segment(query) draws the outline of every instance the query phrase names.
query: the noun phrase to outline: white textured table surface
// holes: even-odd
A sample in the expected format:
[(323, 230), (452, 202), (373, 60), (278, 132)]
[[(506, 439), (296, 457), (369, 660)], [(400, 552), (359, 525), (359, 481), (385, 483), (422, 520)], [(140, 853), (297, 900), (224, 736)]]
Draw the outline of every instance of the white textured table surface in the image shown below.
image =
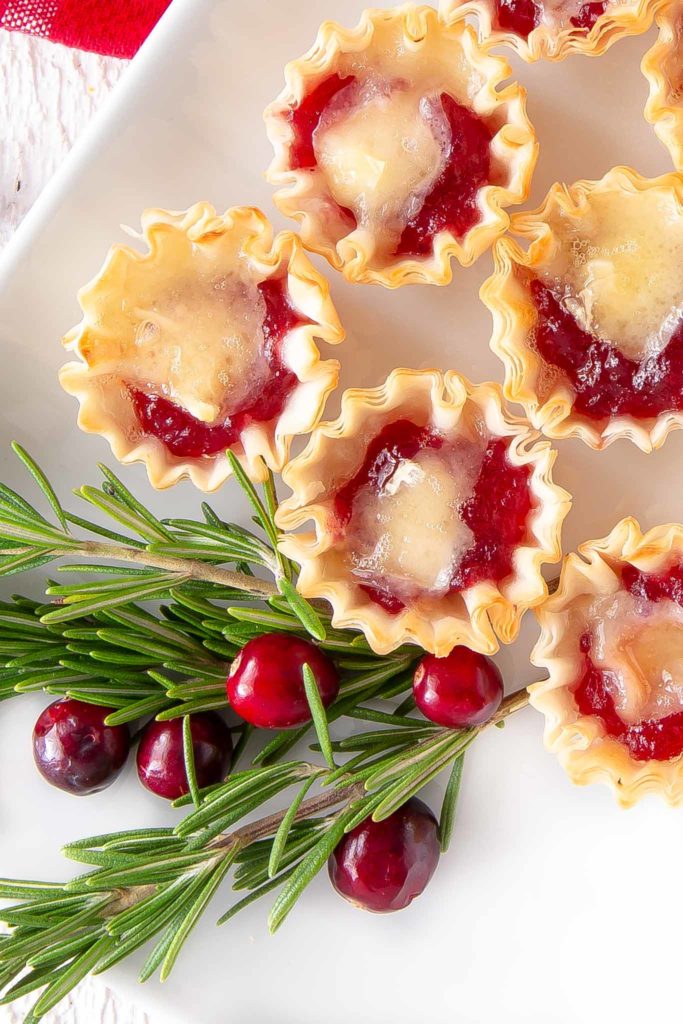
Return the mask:
[[(126, 61), (77, 52), (44, 40), (0, 31), (0, 202), (0, 249), (4, 246), (83, 128), (125, 69)], [(44, 1018), (45, 1024), (150, 1024), (148, 1017), (120, 1000), (99, 982), (88, 980), (55, 1011)], [(0, 1024), (19, 1024), (35, 997), (28, 997), (9, 1008), (0, 1008)]]

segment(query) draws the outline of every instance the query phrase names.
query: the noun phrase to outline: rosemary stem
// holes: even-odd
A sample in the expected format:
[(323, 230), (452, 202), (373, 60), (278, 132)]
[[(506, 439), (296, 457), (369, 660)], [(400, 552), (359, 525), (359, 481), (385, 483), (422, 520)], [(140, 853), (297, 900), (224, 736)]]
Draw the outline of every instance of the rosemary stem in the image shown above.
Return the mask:
[[(213, 839), (206, 847), (215, 851), (215, 862), (219, 863), (223, 858), (234, 852), (236, 847), (244, 848), (259, 840), (275, 834), (287, 813), (285, 809), (266, 816)], [(332, 808), (343, 804), (348, 806), (366, 794), (364, 782), (357, 782), (349, 785), (327, 790), (302, 802), (293, 820), (299, 821), (316, 816)], [(153, 894), (158, 887), (153, 884), (145, 884), (116, 890), (116, 898), (102, 909), (102, 916), (107, 918), (135, 905)], [(525, 687), (508, 695), (485, 728), (505, 719), (527, 706), (529, 698)]]
[[(276, 831), (287, 811), (283, 810), (272, 814), (240, 828), (226, 835), (217, 837), (212, 844), (216, 849), (232, 848), (235, 844), (246, 846), (257, 840), (267, 837)], [(299, 808), (294, 820), (298, 821), (315, 816), (321, 812), (341, 803), (350, 803), (366, 794), (364, 783), (360, 782), (354, 784), (326, 791), (303, 802)], [(529, 700), (525, 687), (506, 696), (499, 709), (486, 726), (493, 725), (528, 706)]]
[[(241, 827), (226, 835), (218, 837), (213, 843), (214, 847), (221, 850), (232, 849), (235, 845), (246, 846), (260, 839), (268, 837), (276, 831), (287, 812), (286, 809), (267, 816), (247, 825)], [(366, 794), (364, 784), (360, 782), (333, 790), (328, 790), (323, 793), (303, 802), (293, 820), (298, 821), (313, 817), (321, 812), (341, 803), (350, 803)]]
[[(231, 570), (212, 565), (196, 559), (186, 559), (154, 554), (144, 549), (93, 541), (82, 541), (76, 546), (70, 546), (62, 551), (55, 549), (55, 553), (71, 556), (93, 557), (122, 562), (130, 562), (184, 575), (197, 581), (214, 583), (249, 593), (254, 596), (266, 599), (279, 595), (280, 591), (276, 583)], [(559, 576), (549, 581), (548, 587), (551, 594), (558, 588)]]
[(61, 553), (70, 556), (77, 555), (86, 558), (94, 557), (122, 562), (131, 562), (187, 576), (194, 580), (213, 583), (248, 592), (255, 596), (266, 598), (278, 595), (279, 591), (275, 583), (205, 563), (201, 560), (178, 558), (154, 554), (143, 549), (93, 541), (82, 541), (76, 548), (70, 547)]
[(506, 696), (503, 700), (498, 710), (487, 724), (487, 726), (494, 725), (527, 706), (529, 702), (528, 688), (524, 687)]

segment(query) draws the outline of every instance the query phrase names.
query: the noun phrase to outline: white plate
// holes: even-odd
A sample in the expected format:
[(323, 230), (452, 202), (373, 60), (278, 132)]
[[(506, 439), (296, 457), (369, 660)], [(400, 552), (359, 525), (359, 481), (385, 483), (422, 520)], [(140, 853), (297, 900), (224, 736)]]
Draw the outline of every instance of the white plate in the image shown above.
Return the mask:
[[(541, 744), (541, 717), (528, 710), (480, 741), (468, 758), (454, 844), (427, 893), (407, 913), (383, 918), (359, 913), (333, 895), (323, 875), (313, 884), (275, 939), (265, 933), (266, 905), (258, 903), (220, 931), (212, 925), (230, 900), (223, 890), (184, 950), (172, 980), (135, 988), (135, 962), (110, 975), (113, 985), (150, 1007), (159, 1023), (343, 1024), (401, 1024), (430, 1018), (439, 1024), (585, 1024), (669, 1019), (679, 1000), (679, 931), (683, 902), (678, 870), (683, 837), (683, 816), (652, 799), (624, 814), (603, 788), (574, 789)], [(361, 0), (177, 0), (98, 120), (4, 254), (0, 287), (2, 478), (15, 486), (21, 477), (6, 445), (15, 437), (37, 456), (65, 496), (71, 486), (96, 480), (95, 461), (112, 461), (104, 441), (77, 432), (75, 403), (61, 392), (54, 376), (63, 359), (58, 339), (78, 317), (75, 290), (95, 272), (122, 222), (135, 226), (146, 204), (182, 208), (203, 197), (221, 207), (252, 202), (274, 214), (262, 173), (270, 156), (261, 121), (261, 110), (281, 88), (283, 64), (309, 47), (319, 21), (333, 16), (351, 25), (362, 9)], [(640, 58), (654, 37), (650, 34), (618, 43), (600, 60), (574, 57), (559, 65), (514, 66), (529, 89), (529, 110), (541, 143), (533, 202), (555, 181), (600, 176), (613, 165), (628, 162), (647, 175), (669, 170), (668, 156), (641, 117), (647, 89), (639, 71)], [(487, 256), (445, 288), (414, 287), (395, 292), (346, 284), (330, 272), (334, 296), (349, 338), (340, 350), (344, 384), (377, 384), (395, 365), (455, 367), (475, 379), (501, 379), (501, 365), (488, 349), (489, 317), (476, 295), (491, 266)], [(106, 793), (80, 802), (43, 785), (31, 764), (30, 729), (42, 699), (23, 698), (1, 705), (0, 727), (0, 874), (28, 877), (68, 877), (73, 868), (58, 855), (61, 842), (101, 831), (174, 820), (165, 806), (140, 788), (132, 773)], [(682, 432), (647, 457), (623, 441), (599, 455), (576, 443), (562, 443), (556, 476), (576, 497), (564, 534), (567, 551), (582, 540), (602, 535), (625, 513), (636, 514), (644, 527), (683, 517)], [(192, 514), (200, 499), (186, 484), (162, 497), (150, 494), (141, 467), (124, 470), (124, 480), (165, 514)], [(529, 616), (520, 643), (498, 656), (511, 689), (534, 678), (526, 658), (536, 630)], [(247, 517), (232, 484), (217, 499), (223, 515)], [(28, 585), (17, 578), (1, 585), (4, 594)]]

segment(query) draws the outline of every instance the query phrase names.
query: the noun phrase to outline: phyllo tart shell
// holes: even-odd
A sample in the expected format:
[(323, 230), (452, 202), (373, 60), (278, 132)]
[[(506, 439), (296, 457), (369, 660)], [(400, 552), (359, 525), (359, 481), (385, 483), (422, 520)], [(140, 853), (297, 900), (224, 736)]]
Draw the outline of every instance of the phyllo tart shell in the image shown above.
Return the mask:
[[(59, 382), (80, 401), (79, 428), (106, 437), (116, 458), (123, 463), (144, 461), (151, 485), (164, 489), (186, 476), (201, 490), (212, 491), (232, 473), (225, 448), (231, 448), (252, 480), (264, 480), (268, 468), (279, 472), (287, 459), (293, 437), (309, 432), (320, 417), (326, 399), (337, 383), (339, 362), (320, 359), (317, 338), (336, 345), (344, 335), (325, 280), (310, 262), (298, 237), (289, 231), (274, 235), (267, 217), (256, 208), (232, 208), (222, 216), (204, 201), (181, 213), (151, 208), (143, 213), (140, 239), (147, 251), (120, 244), (112, 246), (99, 274), (78, 294), (83, 320), (64, 337), (65, 348), (79, 358), (63, 367)], [(151, 409), (161, 408), (160, 423), (175, 431), (172, 442), (160, 439), (141, 418), (137, 403), (141, 394)], [(185, 443), (182, 433), (197, 428), (200, 437), (219, 438), (211, 444)], [(224, 433), (210, 433), (234, 422), (241, 424), (231, 443), (223, 443)], [(224, 414), (226, 400), (236, 403), (232, 413)], [(268, 394), (268, 404), (254, 405)], [(245, 412), (235, 417), (240, 401)]]
[[(508, 400), (522, 404), (532, 424), (552, 439), (579, 437), (593, 449), (603, 449), (619, 437), (627, 437), (645, 452), (661, 447), (670, 431), (683, 425), (683, 288), (679, 271), (683, 247), (683, 178), (675, 172), (648, 180), (629, 168), (617, 166), (598, 181), (581, 180), (570, 186), (555, 183), (538, 209), (512, 216), (510, 234), (495, 244), (493, 274), (483, 285), (479, 294), (493, 316), (491, 347), (505, 366), (504, 394)], [(574, 332), (570, 348), (557, 327)]]
[[(569, 495), (552, 481), (551, 471), (556, 453), (530, 429), (527, 422), (506, 412), (498, 384), (473, 385), (454, 371), (396, 369), (379, 388), (348, 390), (343, 394), (339, 419), (322, 424), (315, 430), (305, 451), (286, 466), (282, 478), (294, 493), (279, 506), (278, 524), (286, 532), (281, 539), (281, 549), (301, 566), (298, 586), (304, 597), (325, 599), (332, 605), (334, 626), (361, 629), (375, 653), (386, 654), (408, 641), (442, 657), (460, 643), (487, 654), (496, 651), (499, 640), (507, 644), (516, 638), (524, 611), (542, 601), (548, 593), (541, 565), (561, 558), (560, 529), (570, 504)], [(497, 582), (485, 577), (454, 593), (446, 588), (427, 601), (409, 600), (396, 612), (373, 600), (344, 551), (345, 538), (338, 531), (338, 496), (348, 491), (377, 439), (406, 422), (426, 432), (436, 432), (455, 446), (474, 436), (483, 445), (503, 439), (507, 469), (528, 479), (529, 505), (521, 542), (512, 549), (509, 573)], [(419, 492), (417, 502), (387, 516), (402, 514), (397, 558), (412, 549), (421, 571), (435, 558), (431, 546), (435, 535), (424, 536), (424, 523), (435, 521), (437, 531), (446, 532), (461, 513), (449, 512), (439, 520), (439, 501), (469, 458), (466, 446), (459, 448), (454, 463), (454, 475), (433, 489)], [(428, 439), (417, 452), (391, 479), (407, 479), (420, 458), (430, 459)], [(387, 520), (371, 505), (369, 525)], [(504, 505), (508, 495), (503, 488), (500, 504)], [(386, 481), (386, 462), (380, 471)], [(385, 544), (382, 537), (375, 551)]]
[[(451, 259), (468, 267), (504, 232), (509, 222), (504, 208), (527, 198), (537, 152), (534, 132), (526, 113), (526, 92), (517, 82), (500, 87), (512, 71), (504, 59), (484, 53), (472, 28), (459, 19), (446, 26), (431, 7), (408, 4), (386, 10), (366, 10), (353, 30), (328, 21), (321, 26), (315, 44), (302, 58), (291, 61), (285, 69), (286, 88), (265, 112), (266, 128), (275, 153), (266, 178), (278, 188), (274, 198), (280, 212), (299, 221), (305, 247), (322, 255), (350, 281), (379, 284), (392, 288), (411, 283), (446, 284), (452, 279)], [(469, 182), (477, 181), (469, 201), (467, 226), (447, 228), (427, 210), (434, 195), (444, 188), (447, 199), (463, 192), (464, 180), (454, 187), (444, 185), (439, 160), (449, 152), (454, 162), (472, 160)], [(321, 142), (302, 160), (295, 122), (318, 89), (326, 92), (332, 82), (334, 90), (353, 82), (355, 100), (334, 99), (304, 116), (309, 133), (326, 118)], [(481, 130), (486, 132), (487, 173), (466, 151)], [(406, 226), (423, 216), (420, 252), (404, 245)], [(445, 105), (448, 100), (460, 121), (449, 123)]]
[(645, 118), (654, 128), (656, 135), (668, 150), (676, 170), (683, 170), (683, 8), (678, 2), (670, 2), (657, 12), (656, 21), (659, 31), (657, 40), (644, 56), (641, 64), (642, 70), (649, 83), (649, 95), (645, 109)]
[(441, 0), (440, 8), (445, 19), (467, 15), (475, 15), (478, 21), (480, 38), (487, 47), (502, 45), (510, 46), (528, 64), (539, 60), (560, 61), (572, 54), (600, 56), (615, 42), (624, 37), (645, 33), (651, 25), (659, 0), (606, 0), (605, 4), (597, 0), (577, 0), (573, 16), (553, 20), (553, 15), (570, 5), (548, 4), (548, 18), (544, 20), (541, 12), (543, 1), (538, 5), (540, 17), (534, 27), (527, 26), (524, 31), (516, 31), (509, 25), (501, 25), (495, 0)]
[[(627, 518), (618, 523), (607, 537), (580, 545), (577, 553), (565, 557), (557, 591), (535, 611), (542, 631), (531, 657), (533, 664), (548, 671), (548, 679), (529, 686), (530, 703), (545, 715), (545, 743), (575, 784), (604, 783), (611, 787), (620, 805), (630, 806), (647, 793), (657, 793), (672, 805), (683, 802), (683, 754), (663, 759), (650, 756), (648, 747), (661, 741), (662, 730), (672, 727), (656, 715), (672, 712), (678, 751), (681, 747), (679, 719), (683, 719), (683, 693), (680, 674), (668, 672), (670, 664), (678, 666), (683, 638), (683, 610), (680, 603), (683, 554), (683, 526), (678, 524), (660, 525), (643, 534), (636, 520)], [(585, 684), (587, 650), (614, 679), (624, 668), (628, 682), (619, 698), (626, 721), (636, 721), (627, 737), (628, 725), (623, 725), (623, 739), (608, 728), (610, 710), (604, 703), (604, 694), (598, 701), (599, 715), (580, 711), (576, 695)], [(661, 589), (668, 572), (673, 572), (675, 600), (658, 605), (646, 600)], [(660, 711), (638, 711), (656, 706), (656, 674), (662, 679), (657, 700), (668, 703)], [(618, 684), (612, 688), (610, 700), (619, 694)], [(591, 642), (585, 641), (589, 627), (593, 632)], [(656, 612), (667, 605), (675, 611)]]

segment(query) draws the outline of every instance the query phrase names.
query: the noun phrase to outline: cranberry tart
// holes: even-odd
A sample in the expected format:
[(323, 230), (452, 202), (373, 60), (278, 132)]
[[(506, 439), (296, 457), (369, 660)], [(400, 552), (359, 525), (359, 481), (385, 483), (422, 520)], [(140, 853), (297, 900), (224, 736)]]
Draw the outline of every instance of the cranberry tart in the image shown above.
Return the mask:
[(543, 59), (558, 61), (575, 52), (593, 56), (601, 55), (620, 38), (645, 32), (651, 25), (654, 12), (661, 0), (441, 0), (441, 10), (445, 20), (473, 13), (478, 19), (480, 34), (487, 46), (508, 45), (527, 63)]
[(533, 663), (547, 670), (550, 678), (529, 688), (531, 703), (545, 715), (545, 744), (556, 753), (571, 779), (576, 783), (605, 782), (613, 788), (620, 803), (628, 806), (648, 792), (657, 792), (671, 803), (683, 802), (683, 525), (659, 526), (643, 535), (637, 522), (629, 517), (618, 524), (606, 538), (581, 545), (578, 553), (566, 557), (557, 591), (537, 612), (542, 634), (532, 655)]
[(252, 208), (233, 208), (220, 217), (208, 203), (199, 203), (182, 214), (150, 209), (143, 214), (141, 239), (148, 248), (144, 253), (124, 245), (113, 246), (99, 275), (78, 295), (84, 318), (65, 338), (65, 346), (80, 358), (62, 368), (61, 385), (80, 400), (79, 427), (106, 437), (120, 462), (145, 461), (152, 486), (164, 488), (186, 475), (202, 490), (214, 490), (231, 472), (226, 450), (233, 450), (252, 479), (263, 479), (267, 466), (278, 471), (286, 461), (293, 436), (310, 431), (337, 381), (338, 362), (321, 360), (315, 339), (337, 344), (344, 336), (324, 279), (313, 267), (296, 236), (286, 231), (274, 237), (265, 215)]
[(265, 113), (267, 129), (276, 153), (266, 177), (279, 188), (274, 201), (283, 213), (300, 221), (305, 247), (323, 255), (351, 281), (397, 286), (415, 282), (445, 284), (451, 279), (451, 257), (469, 266), (508, 226), (504, 207), (526, 199), (538, 147), (525, 112), (525, 92), (517, 83), (498, 88), (512, 71), (503, 59), (486, 54), (462, 19), (446, 27), (432, 8), (410, 4), (386, 11), (366, 10), (356, 28), (348, 30), (330, 21), (322, 25), (313, 49), (286, 67), (286, 88)]
[(539, 210), (514, 217), (510, 231), (529, 246), (525, 250), (512, 236), (499, 241), (495, 253), (495, 272), (483, 286), (480, 295), (493, 314), (492, 348), (503, 360), (506, 370), (505, 393), (509, 400), (522, 403), (532, 423), (553, 438), (578, 436), (595, 449), (603, 448), (618, 437), (627, 436), (645, 452), (661, 446), (670, 430), (683, 424), (683, 182), (675, 173), (647, 180), (628, 168), (615, 168), (599, 181), (581, 181), (571, 187), (555, 184)]
[(679, 170), (683, 169), (683, 7), (676, 1), (664, 7), (656, 16), (659, 33), (657, 41), (645, 55), (642, 62), (642, 70), (649, 83), (649, 96), (645, 109), (645, 119), (652, 124), (659, 139), (669, 151), (675, 167)]
[(306, 597), (326, 598), (332, 606), (334, 625), (362, 629), (374, 651), (384, 654), (409, 641), (442, 657), (459, 643), (488, 654), (497, 649), (497, 637), (508, 643), (516, 637), (523, 612), (547, 596), (540, 566), (561, 556), (560, 527), (569, 506), (569, 496), (552, 482), (551, 469), (556, 454), (530, 430), (527, 422), (511, 416), (503, 409), (501, 389), (495, 384), (472, 385), (455, 372), (396, 370), (380, 388), (345, 392), (340, 419), (316, 428), (306, 450), (286, 467), (282, 476), (294, 494), (280, 505), (278, 525), (284, 530), (295, 530), (312, 520), (312, 531), (287, 534), (281, 548), (301, 565), (299, 588)]

